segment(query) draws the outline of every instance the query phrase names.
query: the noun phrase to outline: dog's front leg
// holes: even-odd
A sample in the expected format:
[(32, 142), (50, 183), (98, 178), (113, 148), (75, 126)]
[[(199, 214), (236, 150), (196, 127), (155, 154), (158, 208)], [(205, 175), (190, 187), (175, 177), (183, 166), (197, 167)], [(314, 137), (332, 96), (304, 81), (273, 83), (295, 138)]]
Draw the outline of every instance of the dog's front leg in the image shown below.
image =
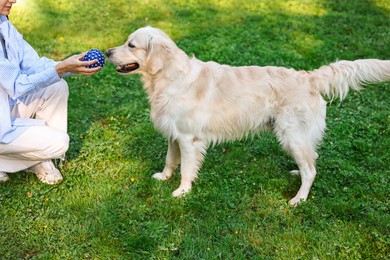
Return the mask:
[(181, 182), (179, 187), (173, 192), (173, 196), (178, 197), (183, 195), (189, 192), (192, 186), (192, 182), (196, 179), (199, 169), (203, 161), (204, 156), (206, 152), (205, 145), (201, 140), (195, 137), (191, 136), (187, 136), (179, 140), (179, 144), (181, 156)]
[(168, 149), (166, 157), (166, 161), (165, 166), (162, 172), (156, 173), (152, 177), (161, 180), (167, 180), (170, 178), (177, 167), (180, 161), (180, 151), (178, 143), (176, 140), (169, 140), (168, 143)]

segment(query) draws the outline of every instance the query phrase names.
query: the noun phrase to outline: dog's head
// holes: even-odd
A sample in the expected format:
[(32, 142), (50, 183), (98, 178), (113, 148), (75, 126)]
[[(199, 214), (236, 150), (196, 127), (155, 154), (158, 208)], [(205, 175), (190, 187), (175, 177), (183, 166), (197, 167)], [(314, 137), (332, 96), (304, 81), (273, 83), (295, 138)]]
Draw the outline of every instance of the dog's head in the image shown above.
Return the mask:
[(108, 49), (106, 52), (107, 57), (110, 62), (117, 66), (117, 72), (124, 74), (137, 73), (154, 75), (163, 69), (171, 59), (175, 52), (179, 51), (175, 43), (161, 30), (148, 26), (149, 27), (144, 27), (137, 30), (130, 35), (124, 45)]

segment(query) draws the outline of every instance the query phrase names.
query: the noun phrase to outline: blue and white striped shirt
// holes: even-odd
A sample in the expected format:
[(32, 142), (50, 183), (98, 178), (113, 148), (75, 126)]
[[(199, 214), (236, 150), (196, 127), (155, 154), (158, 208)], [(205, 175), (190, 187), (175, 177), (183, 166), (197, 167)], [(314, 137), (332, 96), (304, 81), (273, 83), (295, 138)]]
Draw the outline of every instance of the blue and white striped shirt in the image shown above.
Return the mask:
[[(35, 50), (24, 40), (22, 35), (17, 30), (8, 20), (6, 16), (0, 15), (0, 33), (5, 42), (5, 51), (0, 43), (0, 143), (9, 143), (14, 140), (32, 125), (44, 125), (43, 121), (35, 119), (23, 118), (15, 118), (11, 116), (11, 107), (18, 102), (23, 102), (24, 97), (29, 94), (40, 90), (61, 80), (55, 69), (57, 62), (44, 57), (40, 58)], [(7, 58), (4, 55), (6, 53)]]

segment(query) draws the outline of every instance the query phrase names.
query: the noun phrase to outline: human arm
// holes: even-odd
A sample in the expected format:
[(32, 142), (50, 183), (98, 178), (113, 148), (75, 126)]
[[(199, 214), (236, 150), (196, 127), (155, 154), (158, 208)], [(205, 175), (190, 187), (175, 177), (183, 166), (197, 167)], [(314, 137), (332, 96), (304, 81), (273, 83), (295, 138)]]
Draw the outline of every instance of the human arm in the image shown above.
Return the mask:
[(19, 66), (10, 61), (6, 59), (0, 59), (0, 88), (6, 92), (10, 98), (15, 100), (30, 93), (38, 91), (41, 89), (58, 82), (60, 78), (54, 67), (49, 67), (46, 69), (36, 73), (32, 74), (28, 74), (21, 70)]
[(84, 53), (70, 57), (60, 62), (55, 61), (44, 57), (40, 57), (34, 49), (24, 40), (22, 35), (9, 23), (0, 24), (6, 44), (6, 51), (8, 55), (8, 59), (0, 58), (0, 88), (7, 92), (10, 98), (15, 99), (33, 92), (38, 91), (43, 88), (56, 83), (64, 73), (77, 73), (87, 75), (91, 75), (101, 68), (88, 69), (84, 67), (97, 61), (82, 62), (80, 59), (84, 58)]
[(85, 67), (93, 64), (97, 62), (97, 60), (87, 61), (82, 61), (86, 53), (83, 53), (71, 56), (59, 62), (49, 59), (45, 57), (39, 57), (35, 50), (25, 41), (23, 41), (23, 53), (29, 54), (24, 56), (21, 67), (25, 70), (29, 72), (35, 73), (46, 69), (49, 67), (54, 66), (59, 76), (62, 77), (66, 74), (66, 75), (73, 74), (80, 74), (90, 76), (92, 75), (101, 69), (100, 67), (93, 68), (89, 68)]

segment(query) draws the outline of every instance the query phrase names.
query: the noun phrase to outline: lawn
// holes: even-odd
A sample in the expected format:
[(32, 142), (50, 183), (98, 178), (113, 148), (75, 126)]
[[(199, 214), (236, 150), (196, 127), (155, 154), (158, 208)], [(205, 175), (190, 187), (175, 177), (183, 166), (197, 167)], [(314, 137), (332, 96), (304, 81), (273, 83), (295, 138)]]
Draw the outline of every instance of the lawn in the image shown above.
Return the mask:
[[(160, 182), (151, 178), (152, 174), (163, 169), (167, 142), (153, 127), (149, 119), (149, 106), (139, 76), (118, 76), (113, 65), (107, 64), (102, 71), (92, 77), (74, 76), (67, 78), (70, 87), (69, 122), (70, 147), (65, 161), (57, 162), (65, 181), (57, 186), (44, 185), (31, 173), (20, 172), (10, 175), (10, 181), (0, 184), (0, 259), (390, 259), (390, 253), (389, 152), (390, 142), (389, 117), (390, 83), (370, 85), (360, 92), (351, 92), (343, 103), (336, 101), (328, 105), (327, 130), (317, 163), (318, 174), (308, 201), (295, 208), (286, 203), (299, 189), (300, 179), (288, 173), (296, 167), (293, 161), (280, 147), (275, 137), (268, 133), (244, 140), (223, 144), (210, 148), (199, 177), (190, 194), (178, 200), (170, 195), (178, 187), (180, 178), (177, 173), (169, 182)], [(337, 60), (371, 58), (390, 59), (390, 2), (385, 0), (273, 0), (251, 1), (213, 0), (150, 0), (146, 1), (102, 0), (88, 1), (42, 0), (19, 0), (9, 18), (40, 55), (58, 59), (93, 48), (105, 49), (122, 44), (130, 33), (139, 27), (151, 25), (165, 30), (185, 52), (205, 61), (210, 60), (233, 65), (274, 65), (310, 70)]]

